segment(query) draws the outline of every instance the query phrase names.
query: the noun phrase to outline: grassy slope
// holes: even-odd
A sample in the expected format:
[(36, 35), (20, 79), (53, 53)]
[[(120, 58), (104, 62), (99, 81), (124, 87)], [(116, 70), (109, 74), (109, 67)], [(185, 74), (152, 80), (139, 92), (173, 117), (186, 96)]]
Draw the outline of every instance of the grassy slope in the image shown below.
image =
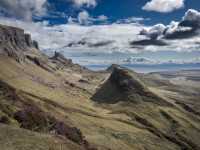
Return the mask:
[(72, 142), (68, 140), (63, 140), (62, 138), (51, 136), (50, 135), (37, 133), (31, 132), (27, 130), (16, 128), (17, 127), (8, 126), (0, 124), (0, 128), (1, 132), (0, 137), (0, 145), (2, 150), (31, 150), (62, 150), (60, 149), (69, 150), (80, 150), (81, 148)]
[[(51, 73), (43, 69), (28, 61), (27, 63), (19, 64), (9, 58), (2, 57), (0, 60), (0, 66), (1, 70), (0, 75), (0, 79), (12, 86), (18, 93), (24, 97), (24, 101), (31, 101), (46, 112), (73, 126), (79, 127), (89, 141), (101, 149), (105, 147), (110, 148), (113, 150), (146, 150), (168, 150), (180, 149), (184, 145), (188, 145), (187, 148), (191, 148), (191, 143), (199, 146), (200, 130), (199, 124), (200, 124), (199, 118), (191, 113), (187, 112), (180, 107), (164, 107), (149, 103), (145, 103), (136, 105), (132, 104), (129, 105), (121, 103), (110, 105), (102, 105), (100, 106), (90, 100), (91, 94), (84, 90), (65, 83), (65, 80), (76, 83), (77, 78), (77, 74), (73, 75), (62, 71)], [(8, 126), (2, 126), (0, 128), (15, 132), (24, 142), (16, 142), (14, 138), (8, 137), (14, 143), (10, 144), (10, 149), (16, 149), (15, 144), (21, 148), (26, 147), (25, 143), (35, 145), (41, 142), (44, 147), (48, 145), (44, 144), (49, 142), (42, 138), (46, 136), (50, 137), (50, 141), (55, 139), (50, 135), (41, 135), (41, 137), (34, 133), (25, 131), (21, 133), (21, 129), (14, 128), (14, 130)], [(182, 135), (176, 139), (169, 140), (164, 136), (168, 135), (176, 138), (177, 134)], [(10, 105), (14, 111), (20, 109), (20, 105)], [(25, 140), (29, 134), (34, 134), (33, 139)], [(181, 140), (181, 137), (184, 144), (178, 144), (174, 140)], [(18, 126), (14, 119), (11, 125)], [(2, 138), (6, 132), (1, 132), (1, 136)], [(0, 146), (5, 146), (5, 140)], [(97, 86), (97, 83), (92, 86)], [(0, 103), (3, 103), (2, 98)]]

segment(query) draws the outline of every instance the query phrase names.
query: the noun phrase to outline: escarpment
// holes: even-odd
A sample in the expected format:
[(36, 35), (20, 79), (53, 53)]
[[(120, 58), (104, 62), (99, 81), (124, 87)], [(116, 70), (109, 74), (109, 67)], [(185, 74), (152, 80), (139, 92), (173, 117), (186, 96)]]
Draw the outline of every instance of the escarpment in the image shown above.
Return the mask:
[(14, 58), (18, 61), (20, 61), (24, 59), (23, 53), (27, 51), (29, 51), (33, 49), (39, 49), (38, 43), (37, 42), (32, 40), (31, 37), (31, 35), (25, 33), (24, 30), (14, 27), (7, 26), (1, 25), (0, 26), (0, 54), (2, 55), (6, 55)]

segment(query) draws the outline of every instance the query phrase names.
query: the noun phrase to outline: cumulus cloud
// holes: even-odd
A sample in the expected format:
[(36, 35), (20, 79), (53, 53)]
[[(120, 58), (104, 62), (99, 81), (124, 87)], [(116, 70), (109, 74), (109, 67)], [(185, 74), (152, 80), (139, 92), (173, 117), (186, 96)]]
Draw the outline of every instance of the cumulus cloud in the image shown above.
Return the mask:
[(163, 33), (165, 32), (166, 28), (166, 26), (162, 24), (158, 24), (156, 25), (155, 25), (151, 27), (147, 27), (143, 28), (140, 32), (140, 35), (142, 35), (146, 37), (147, 38), (135, 41), (130, 42), (130, 44), (132, 47), (139, 46), (165, 46), (169, 45), (164, 41), (160, 39), (163, 37)]
[(151, 27), (146, 27), (142, 30), (140, 31), (140, 35), (143, 35), (150, 39), (152, 42), (152, 43), (156, 41), (154, 40), (161, 39), (168, 39), (172, 40), (179, 39), (187, 39), (193, 37), (200, 36), (200, 12), (196, 11), (198, 10), (189, 9), (185, 14), (180, 22), (177, 22), (173, 21), (168, 25), (166, 26), (162, 24), (155, 25)]
[(151, 1), (146, 3), (144, 7), (143, 5), (143, 9), (142, 7), (143, 10), (152, 11), (164, 13), (172, 12), (173, 11), (184, 7), (184, 0), (151, 0)]
[(73, 24), (88, 25), (94, 24), (95, 22), (102, 23), (103, 23), (103, 24), (107, 22), (108, 18), (107, 16), (103, 15), (102, 15), (95, 17), (91, 16), (86, 10), (81, 11), (78, 15), (77, 18), (69, 17), (68, 19), (68, 23)]
[(199, 35), (200, 27), (200, 12), (197, 11), (192, 9), (189, 9), (185, 14), (181, 21), (179, 22), (173, 22), (166, 28), (165, 37), (165, 38), (172, 39), (176, 39), (189, 38), (194, 36), (198, 36)]
[(163, 36), (165, 37), (163, 38), (170, 39), (180, 39), (189, 38), (193, 36), (198, 35), (198, 33), (196, 33), (196, 28), (194, 29), (193, 27), (187, 26), (180, 26), (180, 23), (174, 22), (173, 22), (169, 25), (168, 25)]
[[(200, 35), (188, 38), (174, 38), (169, 40), (166, 35), (173, 35), (178, 31), (182, 33), (190, 32), (191, 26), (181, 26), (180, 24), (184, 21), (189, 19), (184, 19), (179, 22), (173, 22), (167, 26), (160, 24), (151, 27), (143, 25), (139, 23), (131, 23), (117, 24), (119, 23), (107, 24), (94, 25), (92, 24), (83, 26), (78, 23), (78, 19), (70, 18), (71, 23), (61, 25), (57, 25), (51, 26), (46, 22), (38, 22), (38, 23), (19, 21), (21, 20), (15, 20), (10, 18), (0, 17), (0, 23), (3, 24), (15, 26), (26, 29), (24, 31), (31, 33), (33, 37), (33, 39), (38, 41), (42, 50), (45, 50), (49, 52), (55, 50), (68, 52), (70, 51), (82, 53), (118, 53), (116, 52), (123, 53), (129, 52), (132, 53), (137, 53), (145, 51), (185, 51), (200, 51)], [(86, 20), (89, 18), (89, 21), (94, 19), (89, 14), (89, 17), (87, 15)], [(102, 18), (100, 17), (95, 17), (97, 18), (95, 19)]]
[(89, 24), (90, 20), (89, 22), (90, 17), (89, 13), (87, 11), (83, 11), (79, 13), (78, 16), (78, 20), (80, 24)]
[(199, 26), (200, 26), (200, 12), (196, 10), (193, 9), (189, 9), (185, 14), (184, 18), (183, 16), (183, 21), (187, 21), (195, 23)]
[[(67, 24), (51, 26), (48, 25), (48, 22), (37, 22), (39, 23), (28, 22), (0, 17), (0, 23), (3, 24), (15, 26), (25, 29), (25, 31), (31, 33), (33, 37), (33, 39), (38, 41), (40, 45), (41, 49), (61, 49), (64, 47), (67, 49), (78, 49), (84, 51), (89, 51), (95, 48), (96, 49), (101, 49), (103, 46), (104, 48), (102, 51), (110, 52), (108, 51), (122, 51), (130, 49), (129, 44), (130, 41), (138, 37), (139, 32), (143, 27), (143, 25), (137, 24), (122, 24), (96, 25), (84, 26), (77, 24)], [(71, 47), (66, 47), (71, 43), (78, 43), (81, 41), (85, 41), (89, 44), (75, 44)]]
[(36, 17), (43, 16), (46, 12), (46, 8), (47, 0), (14, 0), (1, 0), (0, 3), (0, 10), (3, 15), (15, 17), (19, 19), (24, 19), (30, 21), (34, 16)]
[(158, 24), (156, 25), (155, 25), (149, 28), (144, 28), (140, 33), (140, 35), (144, 35), (148, 37), (153, 40), (155, 40), (159, 38), (161, 35), (162, 37), (164, 30), (165, 32), (166, 26), (162, 24)]
[[(52, 11), (48, 11), (48, 6), (52, 8), (54, 8), (54, 3), (48, 2), (48, 0), (0, 0), (0, 15), (3, 16), (12, 17), (18, 19), (22, 19), (28, 21), (32, 21), (33, 18), (39, 18), (44, 16), (53, 17), (58, 17), (57, 15), (59, 15), (59, 17), (63, 16), (65, 17), (67, 15), (64, 13), (57, 12)], [(96, 0), (59, 0), (62, 1), (71, 2), (73, 3), (75, 7), (79, 8), (84, 6), (85, 7), (95, 7), (97, 4)], [(102, 17), (101, 19), (103, 19)]]
[(87, 6), (88, 7), (95, 7), (97, 4), (96, 0), (71, 0), (75, 5), (77, 7)]

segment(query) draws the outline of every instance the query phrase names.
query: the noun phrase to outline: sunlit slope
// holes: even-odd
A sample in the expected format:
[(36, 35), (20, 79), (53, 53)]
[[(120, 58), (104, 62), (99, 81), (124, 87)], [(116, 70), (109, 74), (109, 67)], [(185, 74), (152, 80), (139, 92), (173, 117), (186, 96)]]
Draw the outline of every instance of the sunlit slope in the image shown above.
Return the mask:
[[(86, 83), (78, 83), (80, 77), (77, 77), (76, 73), (72, 74), (62, 70), (58, 70), (53, 73), (46, 70), (29, 61), (22, 64), (17, 63), (12, 59), (3, 57), (0, 61), (1, 69), (0, 76), (2, 80), (14, 88), (19, 95), (25, 97), (23, 100), (31, 105), (35, 105), (47, 113), (72, 126), (79, 128), (88, 141), (100, 148), (123, 149), (176, 149), (198, 149), (200, 131), (199, 126), (199, 117), (180, 108), (169, 104), (170, 102), (162, 97), (162, 98), (153, 93), (155, 97), (148, 102), (148, 95), (140, 95), (145, 93), (142, 93), (129, 99), (124, 94), (124, 100), (121, 91), (112, 91), (121, 96), (119, 100), (115, 101), (110, 104), (108, 96), (107, 98), (102, 97), (102, 102), (93, 102), (93, 94), (82, 88), (78, 85)], [(13, 113), (23, 108), (19, 105), (9, 101), (8, 104)], [(19, 126), (19, 123), (10, 114), (11, 125)], [(110, 85), (109, 90), (115, 89), (114, 85)], [(3, 115), (9, 116), (8, 112), (2, 112)], [(89, 85), (95, 87), (100, 83), (96, 82), (96, 84)], [(109, 97), (112, 102), (114, 97)], [(1, 99), (2, 105), (5, 105), (3, 101)], [(66, 79), (70, 75), (70, 80)], [(135, 94), (133, 90), (130, 94)], [(147, 101), (142, 98), (144, 96)]]
[[(161, 86), (153, 87), (147, 86), (148, 81), (142, 76), (132, 71), (116, 66), (113, 71), (109, 79), (101, 85), (96, 94), (91, 98), (96, 101), (103, 107), (111, 110), (110, 114), (115, 114), (116, 116), (119, 114), (125, 114), (130, 117), (128, 121), (126, 119), (126, 123), (131, 124), (141, 129), (142, 128), (150, 132), (160, 138), (158, 144), (163, 140), (173, 143), (181, 149), (199, 149), (199, 142), (200, 130), (199, 126), (200, 120), (198, 110), (196, 111), (186, 103), (179, 97), (180, 93), (175, 93), (166, 90), (167, 88), (162, 88), (162, 82), (165, 87), (167, 84), (168, 89), (175, 87), (175, 85), (168, 83), (164, 80), (165, 81), (160, 82)], [(169, 94), (173, 94), (174, 98), (170, 98)], [(198, 104), (198, 98), (194, 98), (196, 99), (196, 104)], [(177, 90), (180, 90), (181, 87), (177, 87)], [(149, 78), (152, 82), (154, 80)], [(185, 99), (186, 102), (189, 99)]]
[(69, 140), (63, 139), (59, 137), (33, 132), (27, 130), (21, 129), (14, 127), (1, 124), (0, 123), (0, 128), (1, 132), (0, 137), (0, 145), (2, 150), (31, 150), (58, 150), (62, 149), (69, 150), (78, 150), (82, 149), (81, 147), (75, 144)]

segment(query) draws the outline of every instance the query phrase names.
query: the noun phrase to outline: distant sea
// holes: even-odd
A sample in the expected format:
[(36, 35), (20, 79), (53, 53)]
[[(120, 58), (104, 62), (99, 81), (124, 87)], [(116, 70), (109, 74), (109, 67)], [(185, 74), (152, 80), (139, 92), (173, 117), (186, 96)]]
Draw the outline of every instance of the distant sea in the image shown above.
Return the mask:
[[(147, 73), (154, 72), (171, 71), (188, 70), (200, 70), (200, 64), (163, 64), (149, 65), (133, 64), (128, 64), (124, 65), (120, 65), (126, 67), (135, 71), (139, 73)], [(96, 65), (86, 65), (84, 66), (92, 70), (96, 71), (103, 70), (107, 69), (110, 65), (98, 65), (94, 64)]]
[[(77, 49), (63, 49), (57, 51), (61, 52), (66, 58), (69, 58), (73, 60), (73, 62), (79, 64), (88, 68), (95, 71), (108, 69), (107, 68), (112, 64), (118, 64), (125, 67), (129, 68), (137, 72), (142, 73), (156, 72), (169, 71), (188, 70), (192, 70), (196, 69), (200, 70), (200, 63), (195, 62), (193, 63), (183, 63), (186, 61), (196, 60), (194, 59), (200, 60), (200, 53), (199, 51), (189, 52), (181, 52), (183, 53), (171, 51), (149, 52), (144, 52), (136, 54), (131, 53), (127, 52), (113, 52), (109, 53), (107, 52), (103, 52), (99, 50), (91, 50), (87, 52)], [(130, 58), (142, 58), (144, 62), (135, 63), (131, 61), (129, 62), (125, 61)], [(47, 55), (52, 56), (54, 55), (54, 50), (46, 50), (44, 51)], [(151, 63), (145, 62), (145, 60), (149, 60), (155, 62), (161, 62), (163, 61), (167, 63)], [(179, 62), (181, 63), (176, 63), (170, 62), (170, 60), (174, 60)]]

